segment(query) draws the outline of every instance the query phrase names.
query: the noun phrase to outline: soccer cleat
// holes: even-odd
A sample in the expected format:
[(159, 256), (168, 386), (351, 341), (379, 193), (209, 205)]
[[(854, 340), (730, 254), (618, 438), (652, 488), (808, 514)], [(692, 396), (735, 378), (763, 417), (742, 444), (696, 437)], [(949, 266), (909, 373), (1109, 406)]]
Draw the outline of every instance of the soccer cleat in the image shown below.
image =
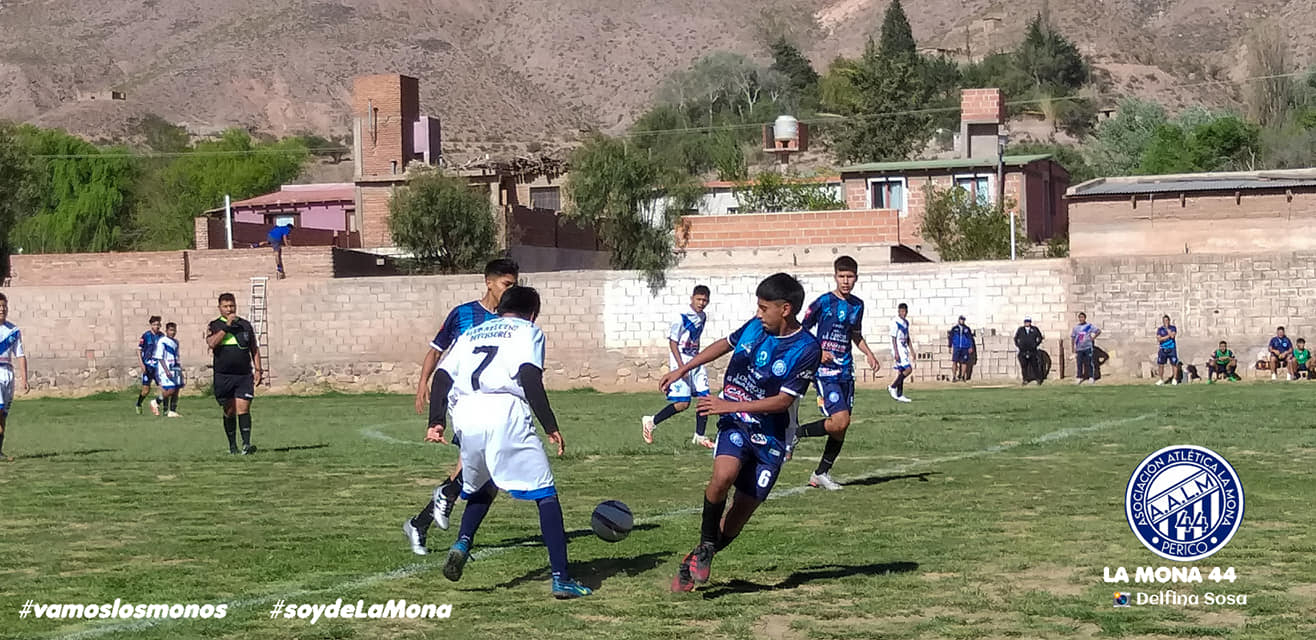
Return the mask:
[(445, 483), (437, 486), (433, 494), (433, 503), (432, 514), (435, 521), (441, 530), (448, 530), (450, 523), (450, 516), (455, 506), (455, 500), (449, 500), (442, 490), (449, 484)]
[(139, 404), (135, 406), (135, 411), (137, 415), (141, 415), (144, 413), (140, 404)]
[(714, 544), (702, 542), (683, 560), (683, 566), (688, 572), (693, 582), (701, 584), (708, 582), (710, 574), (711, 564), (715, 551)]
[(1083, 378), (1079, 378), (1075, 381), (1075, 385), (1082, 385), (1085, 379)]
[(154, 416), (160, 416), (160, 408), (159, 404), (155, 398), (150, 401), (150, 408)]
[(809, 482), (809, 486), (817, 488), (823, 488), (832, 491), (842, 490), (843, 486), (832, 479), (829, 473), (817, 474), (817, 473), (812, 474)]
[(1292, 381), (1293, 379), (1293, 378), (1292, 374), (1286, 374), (1286, 380), (1288, 381)]
[(166, 417), (171, 418), (179, 418), (183, 416), (177, 412), (172, 410), (167, 412)]
[(232, 455), (236, 455), (240, 453), (240, 451), (235, 447), (230, 447), (229, 454)]
[(1271, 379), (1273, 381), (1277, 380), (1277, 374), (1272, 372)]
[(692, 444), (702, 446), (711, 449), (717, 445), (714, 442), (706, 436), (695, 434), (692, 438)]
[(427, 555), (428, 551), (426, 547), (426, 533), (416, 528), (409, 518), (403, 525), (403, 530), (411, 546), (412, 552), (417, 555)]
[(1172, 386), (1176, 386), (1180, 384), (1179, 378), (1175, 377), (1172, 382)]
[(655, 426), (653, 419), (653, 416), (642, 416), (642, 437), (646, 444), (653, 444), (653, 433)]
[(1155, 386), (1162, 386), (1167, 382), (1163, 379), (1158, 379), (1156, 383), (1155, 382)]
[(555, 576), (552, 580), (552, 593), (555, 598), (560, 599), (572, 599), (587, 596), (592, 594), (592, 590), (571, 579), (560, 579)]
[(248, 444), (243, 446), (241, 453), (243, 455), (250, 455), (254, 454), (258, 449), (253, 445)]
[(458, 539), (451, 547), (447, 555), (443, 568), (443, 574), (448, 580), (456, 582), (461, 578), (464, 567), (470, 556), (468, 541)]
[(893, 387), (888, 386), (888, 392), (892, 399), (898, 399), (899, 395), (897, 390)]
[(905, 396), (901, 395), (896, 398), (899, 402), (906, 403), (910, 403), (913, 401)]

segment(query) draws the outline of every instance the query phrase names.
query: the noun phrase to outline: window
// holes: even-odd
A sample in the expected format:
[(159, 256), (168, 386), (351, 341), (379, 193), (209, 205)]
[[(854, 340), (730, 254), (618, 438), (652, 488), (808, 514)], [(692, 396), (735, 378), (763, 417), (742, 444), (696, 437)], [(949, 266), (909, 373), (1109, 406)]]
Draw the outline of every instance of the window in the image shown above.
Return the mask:
[(560, 187), (532, 187), (530, 190), (530, 205), (532, 209), (545, 209), (555, 211), (561, 211), (561, 206)]
[(967, 174), (954, 176), (954, 186), (965, 189), (971, 193), (975, 193), (980, 203), (989, 204), (995, 202), (995, 195), (993, 187), (995, 180), (992, 174)]
[(266, 213), (265, 218), (266, 224), (277, 226), (297, 225), (299, 214), (292, 212), (279, 212), (275, 213)]
[(870, 209), (894, 209), (898, 211), (900, 216), (904, 216), (908, 214), (905, 177), (896, 178), (869, 178), (868, 183), (868, 190), (869, 194), (868, 203)]

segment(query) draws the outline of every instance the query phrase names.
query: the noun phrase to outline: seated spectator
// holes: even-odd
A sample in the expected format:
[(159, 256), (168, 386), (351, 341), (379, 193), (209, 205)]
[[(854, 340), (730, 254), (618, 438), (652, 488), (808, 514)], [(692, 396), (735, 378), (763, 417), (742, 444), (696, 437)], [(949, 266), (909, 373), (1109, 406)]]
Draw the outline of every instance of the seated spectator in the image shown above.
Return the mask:
[(1295, 377), (1302, 379), (1311, 379), (1311, 372), (1308, 367), (1308, 363), (1312, 354), (1305, 346), (1305, 339), (1299, 338), (1296, 343), (1296, 347), (1293, 352)]
[(1276, 336), (1271, 338), (1268, 346), (1269, 358), (1269, 368), (1272, 380), (1276, 380), (1278, 368), (1284, 366), (1287, 370), (1287, 380), (1293, 380), (1297, 372), (1296, 363), (1293, 357), (1293, 345), (1291, 340), (1285, 336), (1285, 329), (1281, 325), (1277, 330)]
[(1232, 350), (1230, 350), (1226, 341), (1221, 341), (1218, 348), (1212, 355), (1207, 364), (1208, 374), (1207, 384), (1213, 384), (1217, 377), (1234, 381), (1240, 380), (1236, 373), (1237, 361)]

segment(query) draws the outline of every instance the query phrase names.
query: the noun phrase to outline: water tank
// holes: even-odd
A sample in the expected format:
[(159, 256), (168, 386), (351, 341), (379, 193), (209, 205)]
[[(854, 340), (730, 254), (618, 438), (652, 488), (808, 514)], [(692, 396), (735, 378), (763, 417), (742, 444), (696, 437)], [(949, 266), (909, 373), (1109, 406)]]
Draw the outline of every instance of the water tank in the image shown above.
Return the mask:
[(797, 139), (799, 134), (799, 125), (798, 121), (795, 117), (787, 115), (783, 115), (776, 118), (773, 126), (774, 132), (774, 140), (779, 141), (792, 141)]

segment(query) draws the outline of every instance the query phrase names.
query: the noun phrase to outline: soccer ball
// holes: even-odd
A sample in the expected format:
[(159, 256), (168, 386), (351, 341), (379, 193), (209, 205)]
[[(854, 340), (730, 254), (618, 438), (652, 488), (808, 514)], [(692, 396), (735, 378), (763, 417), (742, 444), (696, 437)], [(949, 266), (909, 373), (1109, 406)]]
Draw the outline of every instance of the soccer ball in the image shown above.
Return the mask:
[(609, 542), (617, 542), (627, 537), (633, 526), (633, 515), (630, 509), (622, 502), (615, 500), (608, 500), (599, 504), (593, 512), (591, 520), (591, 528), (598, 537)]

